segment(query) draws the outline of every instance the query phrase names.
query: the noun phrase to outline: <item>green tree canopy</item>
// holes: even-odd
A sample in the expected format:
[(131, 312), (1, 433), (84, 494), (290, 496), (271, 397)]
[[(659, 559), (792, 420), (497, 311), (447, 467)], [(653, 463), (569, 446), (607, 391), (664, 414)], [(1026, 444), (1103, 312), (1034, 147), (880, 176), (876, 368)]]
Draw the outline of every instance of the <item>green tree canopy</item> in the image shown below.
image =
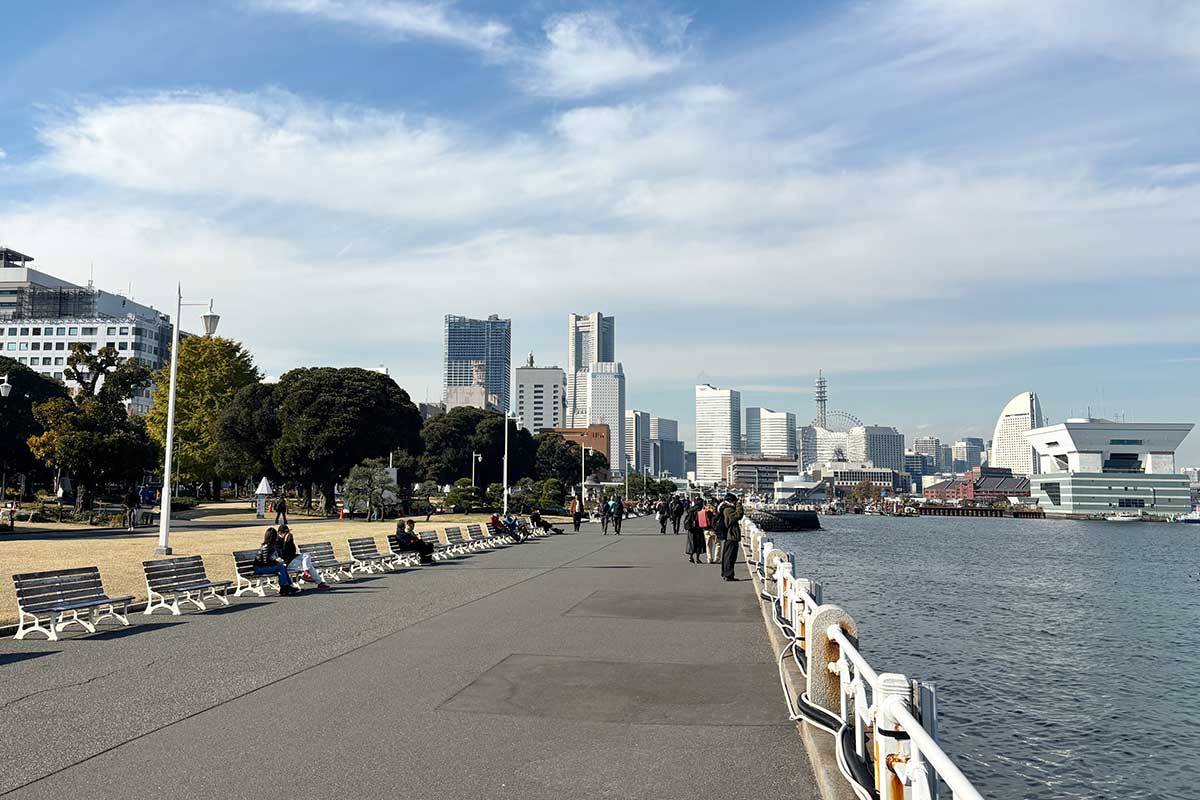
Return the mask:
[(484, 501), (478, 487), (472, 485), (469, 478), (461, 478), (455, 482), (446, 499), (446, 505), (455, 511), (468, 512), (484, 505)]
[[(174, 444), (179, 473), (186, 480), (211, 484), (214, 498), (218, 498), (222, 448), (217, 424), (223, 412), (229, 408), (240, 390), (258, 383), (261, 376), (250, 355), (239, 342), (226, 338), (209, 336), (194, 336), (181, 340), (179, 347), (177, 375)], [(160, 446), (165, 446), (169, 393), (170, 365), (159, 370), (155, 377), (156, 388), (147, 420), (148, 429)]]
[[(504, 446), (504, 415), (471, 407), (458, 407), (446, 414), (435, 416), (426, 422), (421, 432), (424, 448), (421, 464), (422, 475), (441, 484), (447, 484), (472, 474), (472, 453), (479, 453), (483, 458), (476, 466), (476, 485), (502, 481)], [(533, 473), (537, 449), (533, 436), (509, 420), (509, 484)]]
[(12, 359), (0, 356), (0, 376), (7, 375), (12, 389), (9, 397), (0, 401), (0, 469), (4, 469), (8, 474), (29, 472), (45, 467), (44, 462), (33, 454), (28, 444), (28, 439), (44, 432), (41, 425), (35, 418), (33, 407), (54, 398), (65, 398), (67, 393), (63, 384), (52, 380)]
[(368, 458), (385, 456), (394, 449), (419, 453), (421, 420), (419, 412), (406, 393), (389, 376), (359, 368), (300, 368), (284, 374), (275, 390), (280, 435), (272, 450), (272, 459), (283, 477), (319, 484), (326, 513), (333, 512), (335, 485), (346, 478), (352, 466)]
[(253, 383), (240, 389), (217, 418), (215, 449), (218, 473), (227, 477), (256, 481), (265, 476), (274, 484), (279, 482), (281, 476), (273, 461), (272, 450), (281, 433), (276, 411), (275, 384)]
[(122, 403), (132, 398), (134, 394), (151, 384), (151, 370), (137, 358), (125, 358), (110, 344), (93, 353), (88, 345), (81, 343), (72, 343), (64, 372), (66, 378), (79, 384), (78, 399), (97, 396), (109, 403)]

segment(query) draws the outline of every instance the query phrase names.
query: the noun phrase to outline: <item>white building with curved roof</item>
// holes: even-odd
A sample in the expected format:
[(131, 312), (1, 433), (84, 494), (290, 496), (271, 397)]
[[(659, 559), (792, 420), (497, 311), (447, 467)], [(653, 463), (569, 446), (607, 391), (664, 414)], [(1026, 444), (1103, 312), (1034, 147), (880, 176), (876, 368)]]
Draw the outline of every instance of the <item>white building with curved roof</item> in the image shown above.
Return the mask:
[(1026, 476), (1033, 474), (1037, 469), (1036, 457), (1032, 446), (1025, 435), (1028, 431), (1044, 426), (1040, 402), (1035, 392), (1024, 392), (1012, 398), (1003, 408), (995, 426), (988, 466), (1010, 469), (1013, 475)]

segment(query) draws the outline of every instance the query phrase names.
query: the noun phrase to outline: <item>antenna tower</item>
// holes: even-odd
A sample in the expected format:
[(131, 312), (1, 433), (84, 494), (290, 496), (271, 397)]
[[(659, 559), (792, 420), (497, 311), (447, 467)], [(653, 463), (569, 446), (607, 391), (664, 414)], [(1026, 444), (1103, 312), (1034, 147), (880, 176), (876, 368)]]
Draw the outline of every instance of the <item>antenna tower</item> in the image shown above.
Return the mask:
[(823, 428), (827, 426), (827, 382), (820, 369), (815, 382), (815, 399), (817, 411), (817, 426)]

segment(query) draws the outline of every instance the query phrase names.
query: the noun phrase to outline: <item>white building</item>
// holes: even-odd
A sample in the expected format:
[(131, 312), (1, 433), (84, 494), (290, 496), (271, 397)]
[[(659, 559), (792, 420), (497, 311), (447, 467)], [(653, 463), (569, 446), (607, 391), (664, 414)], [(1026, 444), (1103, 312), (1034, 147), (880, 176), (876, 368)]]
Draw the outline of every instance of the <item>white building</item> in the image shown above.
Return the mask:
[(587, 366), (584, 380), (581, 386), (581, 399), (585, 402), (589, 415), (584, 426), (588, 424), (607, 424), (610, 430), (608, 459), (611, 473), (624, 473), (626, 465), (625, 426), (625, 376), (620, 362), (593, 362)]
[(472, 375), (472, 382), (468, 385), (450, 385), (445, 388), (445, 410), (448, 412), (460, 407), (469, 407), (498, 412), (502, 411), (497, 395), (489, 392), (487, 384), (487, 364), (481, 360), (471, 363)]
[(566, 379), (564, 370), (556, 366), (537, 367), (534, 363), (533, 353), (530, 353), (526, 365), (515, 369), (514, 374), (515, 394), (515, 409), (520, 425), (535, 434), (548, 429), (566, 427)]
[(989, 467), (1010, 469), (1015, 476), (1028, 476), (1036, 470), (1035, 452), (1024, 434), (1044, 425), (1040, 403), (1036, 393), (1024, 392), (1011, 399), (1002, 410), (995, 427), (989, 459)]
[(798, 460), (799, 450), (797, 440), (796, 414), (789, 412), (783, 412), (762, 408), (757, 415), (759, 429), (757, 449), (749, 449), (748, 452), (754, 452), (766, 457), (774, 457)]
[(625, 412), (624, 430), (626, 455), (634, 472), (641, 472), (645, 469), (652, 469), (650, 414), (646, 412), (630, 409)]
[(569, 314), (568, 358), (566, 371), (567, 383), (566, 391), (567, 417), (573, 424), (586, 426), (589, 413), (586, 404), (586, 374), (590, 363), (615, 361), (615, 319), (597, 312), (587, 315)]
[(904, 472), (904, 436), (893, 427), (883, 426), (863, 425), (852, 428), (847, 435), (847, 460), (854, 462), (869, 462), (876, 467), (900, 472)]
[(1154, 516), (1171, 516), (1187, 513), (1191, 508), (1188, 476), (1176, 472), (1175, 451), (1194, 426), (1190, 423), (1125, 423), (1090, 418), (1068, 419), (1065, 423), (1037, 428), (1026, 433), (1027, 444), (1038, 454), (1037, 472), (1031, 476), (1031, 493), (1048, 516), (1102, 516), (1125, 513), (1142, 513)]
[(696, 388), (696, 483), (707, 485), (722, 481), (722, 456), (734, 453), (741, 438), (741, 411), (740, 394), (737, 390), (719, 388), (706, 384), (698, 384)]
[[(79, 388), (74, 382), (66, 380), (64, 373), (72, 344), (82, 344), (95, 352), (109, 345), (123, 358), (136, 359), (156, 371), (169, 362), (172, 327), (169, 315), (123, 296), (87, 286), (79, 286), (29, 267), (34, 258), (0, 247), (0, 353), (23, 364), (46, 377), (63, 381), (70, 391)], [(144, 414), (149, 410), (153, 387), (147, 387), (131, 399), (129, 406), (134, 413)]]
[(954, 443), (952, 450), (953, 468), (954, 472), (964, 472), (980, 466), (983, 458), (984, 444), (982, 439), (974, 437), (967, 437)]

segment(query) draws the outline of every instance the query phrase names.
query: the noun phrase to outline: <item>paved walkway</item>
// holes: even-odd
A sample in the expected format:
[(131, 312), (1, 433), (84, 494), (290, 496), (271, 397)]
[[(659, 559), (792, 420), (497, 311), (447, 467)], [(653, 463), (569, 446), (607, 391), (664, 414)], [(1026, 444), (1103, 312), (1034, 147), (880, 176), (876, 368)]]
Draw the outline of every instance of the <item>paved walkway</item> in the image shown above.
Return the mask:
[(688, 564), (681, 536), (659, 536), (649, 520), (633, 520), (621, 537), (590, 532), (541, 540), (409, 572), (363, 579), (332, 592), (261, 601), (238, 600), (215, 614), (137, 617), (132, 628), (60, 643), (0, 641), (0, 794), (23, 798), (233, 797), (494, 798), (816, 798), (816, 792), (802, 742), (787, 717), (764, 627), (748, 582), (723, 583), (715, 566)]

